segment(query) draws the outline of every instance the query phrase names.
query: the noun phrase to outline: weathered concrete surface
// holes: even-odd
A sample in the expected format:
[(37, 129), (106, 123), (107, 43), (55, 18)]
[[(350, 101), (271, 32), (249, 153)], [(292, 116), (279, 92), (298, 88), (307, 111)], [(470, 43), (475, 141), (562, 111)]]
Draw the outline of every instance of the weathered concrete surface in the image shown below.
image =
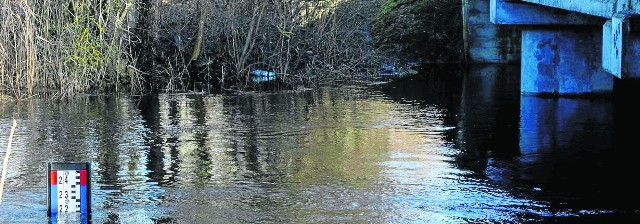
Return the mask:
[(628, 16), (621, 14), (615, 14), (612, 19), (603, 25), (602, 65), (603, 69), (619, 78), (640, 78), (640, 35), (636, 32), (631, 32), (631, 22)]
[(502, 0), (490, 0), (490, 21), (496, 24), (521, 25), (600, 25), (604, 23), (604, 19), (599, 17), (568, 11), (563, 9), (553, 8), (527, 3)]
[(573, 95), (603, 93), (611, 92), (613, 88), (613, 76), (601, 70), (601, 57), (602, 35), (599, 27), (581, 26), (583, 27), (535, 28), (528, 28), (522, 31), (521, 93), (525, 94), (542, 95), (546, 94), (561, 95)]
[(465, 37), (465, 50), (469, 62), (476, 63), (516, 63), (520, 61), (520, 28), (513, 26), (501, 26), (491, 23), (490, 18), (490, 0), (463, 0), (464, 35)]
[(622, 32), (623, 34), (622, 26), (623, 24), (618, 22), (614, 25), (612, 21), (607, 21), (603, 26), (603, 35), (602, 58), (602, 65), (604, 70), (610, 73), (619, 78), (623, 77), (622, 76), (623, 47)]
[(640, 14), (640, 1), (636, 0), (523, 0), (521, 1), (557, 8), (606, 18), (611, 18), (616, 13), (623, 11), (627, 11), (631, 14)]

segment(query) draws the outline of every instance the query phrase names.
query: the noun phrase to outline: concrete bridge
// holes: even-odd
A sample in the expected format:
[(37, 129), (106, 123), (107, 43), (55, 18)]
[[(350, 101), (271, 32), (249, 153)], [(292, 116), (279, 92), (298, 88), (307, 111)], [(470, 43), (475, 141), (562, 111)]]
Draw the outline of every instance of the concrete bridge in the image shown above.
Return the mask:
[(462, 0), (465, 32), (465, 49), (469, 61), (476, 63), (504, 63), (521, 62), (521, 90), (523, 94), (543, 95), (547, 94), (560, 95), (576, 95), (612, 92), (614, 79), (640, 79), (640, 15), (640, 0)]

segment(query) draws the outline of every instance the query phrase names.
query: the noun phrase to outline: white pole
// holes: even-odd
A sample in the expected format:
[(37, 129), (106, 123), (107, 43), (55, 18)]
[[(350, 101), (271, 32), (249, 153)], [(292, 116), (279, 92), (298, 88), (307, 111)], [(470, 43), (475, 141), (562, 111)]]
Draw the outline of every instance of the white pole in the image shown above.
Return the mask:
[(17, 125), (17, 121), (13, 118), (13, 123), (8, 141), (7, 146), (5, 157), (3, 163), (2, 176), (0, 180), (0, 205), (2, 202), (2, 198), (4, 186), (8, 168), (9, 157), (11, 152), (12, 139), (14, 134), (15, 129)]

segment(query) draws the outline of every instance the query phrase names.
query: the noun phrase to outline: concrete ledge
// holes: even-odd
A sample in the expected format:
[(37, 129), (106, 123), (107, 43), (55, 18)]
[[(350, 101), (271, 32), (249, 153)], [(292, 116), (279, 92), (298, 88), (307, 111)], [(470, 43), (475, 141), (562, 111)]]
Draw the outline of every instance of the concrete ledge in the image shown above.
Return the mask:
[(533, 4), (514, 1), (498, 0), (490, 0), (490, 19), (494, 24), (511, 25), (601, 25), (604, 21), (604, 19), (599, 17), (587, 15), (562, 9), (546, 7)]
[(522, 0), (522, 1), (546, 6), (563, 9), (576, 12), (607, 18), (611, 18), (616, 13), (622, 11), (629, 11), (630, 14), (640, 14), (640, 1), (634, 0), (626, 1), (628, 0)]

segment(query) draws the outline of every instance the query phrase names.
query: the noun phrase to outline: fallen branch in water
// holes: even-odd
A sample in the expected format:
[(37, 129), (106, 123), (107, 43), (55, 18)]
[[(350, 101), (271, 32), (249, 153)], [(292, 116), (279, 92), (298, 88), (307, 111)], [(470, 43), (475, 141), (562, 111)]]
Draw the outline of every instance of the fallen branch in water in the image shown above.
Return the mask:
[(17, 121), (13, 118), (13, 123), (8, 141), (5, 156), (3, 163), (2, 176), (0, 180), (0, 205), (2, 202), (2, 198), (4, 187), (5, 182), (8, 168), (8, 164), (9, 158), (11, 152), (12, 140), (16, 126), (17, 126)]

